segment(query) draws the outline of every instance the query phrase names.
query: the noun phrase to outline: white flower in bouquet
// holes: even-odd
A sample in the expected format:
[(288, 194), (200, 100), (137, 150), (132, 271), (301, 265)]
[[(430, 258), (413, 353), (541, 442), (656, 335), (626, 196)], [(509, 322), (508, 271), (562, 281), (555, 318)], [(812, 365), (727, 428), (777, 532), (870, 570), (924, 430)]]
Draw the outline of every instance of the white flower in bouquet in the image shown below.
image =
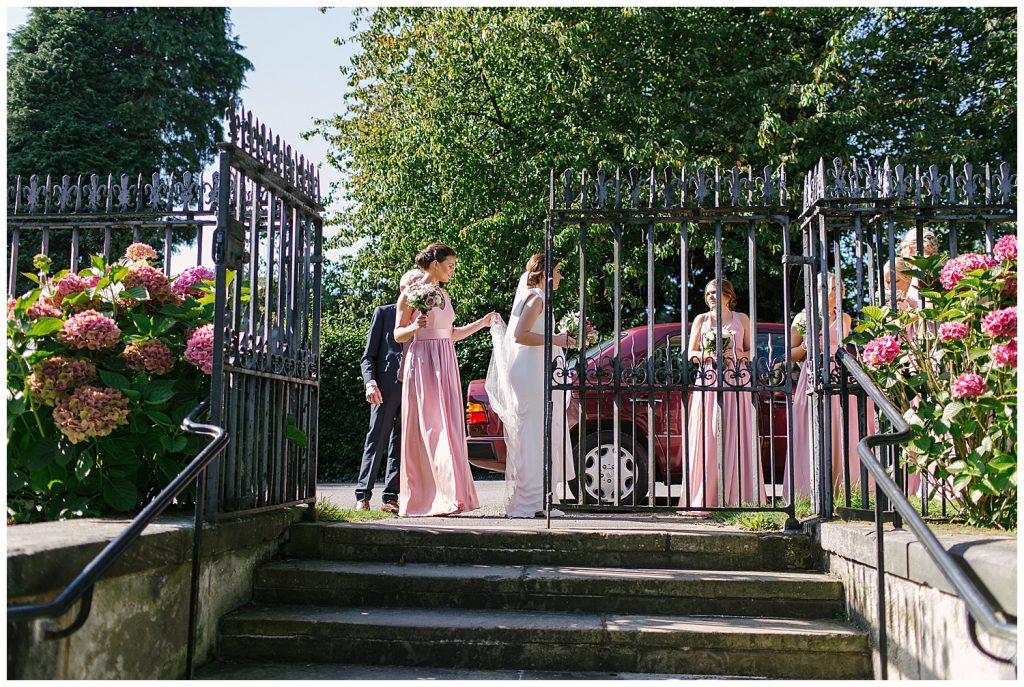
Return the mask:
[(435, 284), (424, 282), (417, 282), (407, 287), (406, 292), (409, 305), (423, 314), (435, 308), (443, 307), (444, 303), (443, 295), (440, 290)]
[(793, 321), (793, 325), (801, 336), (805, 338), (807, 329), (806, 314), (806, 310), (801, 310), (795, 317)]
[(573, 338), (577, 341), (577, 345), (583, 344), (589, 346), (596, 344), (598, 340), (598, 334), (593, 324), (590, 320), (585, 320), (583, 329), (584, 333), (583, 337), (580, 336), (580, 329), (579, 314), (575, 311), (571, 311), (561, 318), (558, 324), (559, 331), (566, 331)]
[[(716, 331), (711, 330), (704, 333), (703, 338), (703, 347), (704, 351), (712, 354), (716, 353), (716, 344), (717, 336)], [(733, 333), (729, 330), (722, 330), (722, 347), (723, 351), (727, 351), (731, 343)]]

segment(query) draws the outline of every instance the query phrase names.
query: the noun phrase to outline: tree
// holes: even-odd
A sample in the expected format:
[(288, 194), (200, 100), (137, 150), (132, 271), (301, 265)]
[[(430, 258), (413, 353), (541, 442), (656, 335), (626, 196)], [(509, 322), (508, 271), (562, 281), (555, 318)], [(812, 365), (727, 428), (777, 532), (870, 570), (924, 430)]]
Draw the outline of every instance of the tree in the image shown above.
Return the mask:
[[(11, 35), (8, 59), (8, 175), (70, 176), (97, 174), (105, 180), (108, 174), (150, 177), (153, 172), (198, 174), (213, 159), (223, 134), (221, 120), (230, 99), (238, 95), (251, 64), (239, 51), (243, 48), (232, 34), (227, 8), (61, 8), (33, 8), (26, 23)], [(23, 231), (19, 255), (19, 272), (31, 271), (31, 259), (39, 244), (38, 235)], [(50, 252), (60, 260), (70, 255), (70, 231), (58, 230), (50, 234)], [(88, 265), (87, 255), (103, 251), (100, 232), (83, 232), (79, 254)], [(111, 256), (119, 256), (131, 240), (131, 232), (112, 232)], [(141, 239), (156, 246), (163, 242), (162, 230), (145, 230)], [(172, 237), (175, 244), (194, 238), (195, 230), (177, 230)]]
[(227, 8), (32, 8), (26, 23), (12, 34), (8, 54), (8, 169), (10, 174), (71, 175), (138, 173), (201, 171), (213, 158), (222, 135), (221, 118), (230, 99), (238, 94), (251, 64), (240, 52), (242, 47), (232, 35)]
[[(916, 93), (926, 75), (929, 92), (948, 88), (959, 109), (969, 113), (974, 137), (1013, 132), (1014, 97), (1001, 97), (998, 112), (988, 112), (996, 85), (1014, 82), (1014, 12), (1010, 9), (959, 8), (947, 10), (655, 8), (383, 8), (361, 15), (354, 40), (362, 50), (346, 69), (351, 87), (343, 114), (316, 124), (332, 145), (329, 161), (348, 173), (343, 190), (349, 209), (337, 217), (339, 245), (368, 241), (350, 264), (359, 290), (345, 301), (366, 309), (391, 295), (391, 285), (418, 249), (433, 239), (448, 242), (459, 251), (461, 263), (452, 291), (461, 316), (507, 306), (515, 280), (530, 253), (541, 250), (549, 169), (589, 169), (616, 164), (659, 167), (669, 164), (787, 164), (791, 201), (800, 203), (800, 175), (822, 156), (931, 155), (952, 140), (938, 135), (933, 117), (942, 117), (942, 132), (957, 131), (960, 114), (915, 95), (900, 105), (900, 124), (870, 109), (891, 92)], [(760, 319), (781, 318), (781, 238), (776, 230), (758, 228), (758, 299)], [(656, 283), (662, 317), (677, 318), (678, 243), (669, 229), (659, 229)], [(901, 33), (895, 48), (910, 55), (934, 53), (934, 33), (955, 25), (972, 50), (954, 51), (942, 60), (920, 59), (916, 70), (906, 72), (891, 64), (889, 38), (902, 22), (918, 28)], [(703, 282), (713, 274), (714, 235), (696, 231), (692, 237), (690, 303), (701, 303)], [(646, 286), (644, 263), (636, 253), (625, 258), (625, 307), (639, 320)], [(744, 236), (729, 234), (724, 249), (725, 269), (745, 298), (747, 261)], [(986, 67), (970, 84), (994, 84), (973, 99), (948, 82), (969, 73), (978, 54)], [(869, 77), (851, 78), (861, 63), (885, 76), (865, 105), (860, 96)], [(608, 302), (608, 276), (594, 269), (592, 297)], [(576, 230), (567, 230), (556, 242), (561, 254), (571, 253)], [(563, 270), (573, 284), (571, 259)]]

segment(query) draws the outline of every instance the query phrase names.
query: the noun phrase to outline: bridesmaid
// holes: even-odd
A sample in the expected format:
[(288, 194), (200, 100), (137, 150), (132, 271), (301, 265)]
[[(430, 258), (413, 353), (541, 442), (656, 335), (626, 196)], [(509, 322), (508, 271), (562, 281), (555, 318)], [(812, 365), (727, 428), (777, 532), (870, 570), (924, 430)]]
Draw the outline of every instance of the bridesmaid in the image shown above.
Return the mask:
[[(689, 489), (691, 509), (733, 505), (754, 501), (756, 478), (755, 470), (759, 469), (758, 450), (750, 444), (754, 433), (753, 409), (750, 392), (722, 392), (723, 401), (720, 424), (716, 391), (692, 392), (688, 404), (688, 463), (690, 472)], [(688, 359), (702, 361), (702, 371), (711, 372), (708, 379), (698, 378), (697, 386), (717, 386), (719, 377), (723, 377), (726, 384), (746, 384), (747, 377), (738, 363), (749, 359), (749, 318), (744, 314), (735, 312), (736, 296), (733, 285), (727, 280), (722, 280), (722, 299), (721, 308), (723, 337), (732, 336), (727, 346), (723, 344), (725, 374), (720, 376), (713, 371), (717, 354), (705, 351), (705, 336), (716, 332), (716, 304), (718, 297), (714, 280), (705, 287), (705, 301), (710, 311), (698, 315), (693, 324), (688, 344)], [(717, 448), (720, 441), (723, 448), (725, 483), (721, 501), (718, 480)], [(684, 493), (679, 505), (686, 506)]]
[[(793, 479), (796, 498), (811, 498), (811, 427), (810, 408), (812, 399), (808, 394), (810, 383), (810, 367), (806, 359), (808, 353), (807, 338), (797, 325), (795, 320), (791, 330), (792, 358), (794, 362), (804, 361), (793, 397), (792, 415), (794, 425), (789, 435), (793, 448), (794, 472)], [(842, 411), (841, 400), (838, 395), (831, 395), (831, 443), (833, 484), (844, 485), (844, 450), (842, 444)], [(849, 334), (852, 320), (848, 313), (842, 312), (842, 332), (835, 317), (836, 300), (838, 292), (834, 275), (830, 273), (828, 277), (829, 346), (833, 356), (839, 348), (843, 339)], [(850, 395), (848, 402), (848, 443), (847, 448), (850, 458), (850, 477), (851, 489), (856, 488), (860, 480), (860, 461), (856, 451), (856, 446), (860, 439), (856, 397)], [(784, 488), (789, 489), (789, 464), (787, 459), (783, 477)], [(870, 427), (873, 416), (873, 404), (869, 403), (866, 416)], [(797, 315), (797, 319), (803, 319), (805, 329), (810, 328), (806, 323), (806, 310)], [(824, 337), (819, 333), (819, 345), (823, 345)]]
[[(467, 337), (494, 322), (497, 313), (491, 313), (464, 327), (453, 327), (455, 314), (448, 294), (441, 288), (445, 305), (423, 314), (415, 310), (407, 302), (409, 290), (403, 291), (397, 303), (395, 338), (399, 343), (412, 342), (406, 347), (402, 369), (402, 434), (399, 503), (399, 516), (445, 516), (480, 508), (470, 469), (463, 414), (462, 388), (453, 342)], [(457, 261), (455, 251), (444, 244), (432, 243), (416, 256), (415, 263), (425, 272), (424, 283), (439, 285), (451, 281)]]

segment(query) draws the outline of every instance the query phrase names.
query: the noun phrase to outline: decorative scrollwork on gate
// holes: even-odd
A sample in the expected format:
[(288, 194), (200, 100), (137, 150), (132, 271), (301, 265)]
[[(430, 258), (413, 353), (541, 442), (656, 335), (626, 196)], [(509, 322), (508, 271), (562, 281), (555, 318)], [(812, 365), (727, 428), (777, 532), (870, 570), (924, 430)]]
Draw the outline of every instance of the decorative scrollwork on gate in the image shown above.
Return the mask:
[(218, 176), (215, 172), (211, 181), (205, 181), (201, 175), (186, 172), (179, 176), (154, 172), (150, 177), (108, 174), (105, 180), (97, 174), (74, 177), (63, 175), (57, 181), (48, 175), (41, 180), (39, 175), (16, 176), (7, 188), (7, 216), (63, 215), (160, 214), (203, 213), (216, 211)]

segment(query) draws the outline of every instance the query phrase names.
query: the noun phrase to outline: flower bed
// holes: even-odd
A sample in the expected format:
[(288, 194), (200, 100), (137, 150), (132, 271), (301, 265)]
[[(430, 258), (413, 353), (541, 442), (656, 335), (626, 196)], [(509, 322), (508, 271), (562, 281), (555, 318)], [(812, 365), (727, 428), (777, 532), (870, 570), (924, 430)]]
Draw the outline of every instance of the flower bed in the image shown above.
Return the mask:
[(156, 250), (145, 244), (132, 244), (119, 262), (108, 264), (97, 255), (90, 267), (74, 275), (66, 270), (50, 275), (52, 262), (42, 254), (35, 259), (36, 274), (25, 274), (38, 286), (8, 303), (8, 520), (20, 522), (87, 516), (134, 510), (154, 495), (200, 450), (199, 439), (180, 430), (181, 421), (209, 392), (208, 378), (212, 356), (213, 271), (195, 266), (172, 280), (149, 263), (157, 258)]
[(895, 311), (886, 307), (864, 307), (865, 320), (850, 338), (864, 347), (862, 357), (868, 371), (903, 413), (915, 434), (904, 455), (912, 471), (920, 472), (931, 485), (954, 500), (963, 520), (970, 525), (1016, 528), (1017, 468), (1016, 364), (1017, 328), (1016, 285), (1017, 272), (1016, 237), (1008, 234), (998, 241), (991, 256), (970, 253), (950, 259), (940, 256), (912, 259), (912, 275), (921, 286), (922, 303)]

